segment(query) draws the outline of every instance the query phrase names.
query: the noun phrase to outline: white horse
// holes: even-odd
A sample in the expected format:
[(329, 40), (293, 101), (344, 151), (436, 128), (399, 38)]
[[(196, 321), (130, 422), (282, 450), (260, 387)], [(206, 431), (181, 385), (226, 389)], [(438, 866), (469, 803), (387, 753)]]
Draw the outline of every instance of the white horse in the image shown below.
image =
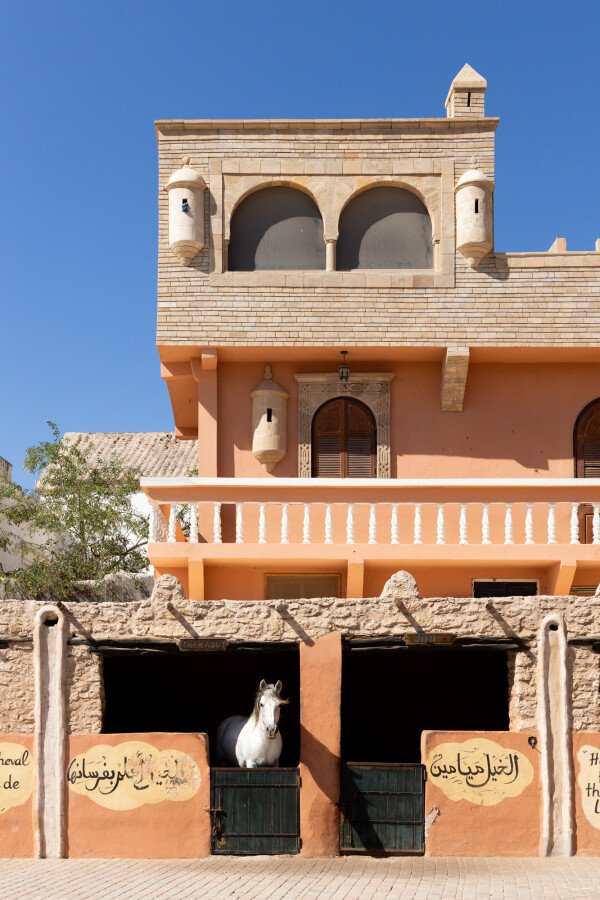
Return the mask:
[(281, 698), (282, 681), (270, 685), (263, 679), (260, 683), (256, 696), (252, 714), (248, 717), (236, 715), (228, 717), (219, 725), (216, 742), (216, 757), (217, 765), (238, 765), (243, 768), (248, 768), (272, 766), (277, 768), (282, 750), (282, 740), (278, 725), (280, 714), (280, 705), (290, 702)]

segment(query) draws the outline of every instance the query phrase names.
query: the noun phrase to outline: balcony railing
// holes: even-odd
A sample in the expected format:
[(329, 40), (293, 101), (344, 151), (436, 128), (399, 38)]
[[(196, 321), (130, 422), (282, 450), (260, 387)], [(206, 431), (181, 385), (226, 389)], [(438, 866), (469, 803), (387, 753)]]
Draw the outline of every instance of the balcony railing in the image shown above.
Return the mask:
[(600, 479), (381, 479), (172, 479), (143, 479), (142, 486), (151, 501), (150, 542), (176, 543), (187, 540), (191, 543), (234, 544), (458, 545), (505, 545), (600, 544)]

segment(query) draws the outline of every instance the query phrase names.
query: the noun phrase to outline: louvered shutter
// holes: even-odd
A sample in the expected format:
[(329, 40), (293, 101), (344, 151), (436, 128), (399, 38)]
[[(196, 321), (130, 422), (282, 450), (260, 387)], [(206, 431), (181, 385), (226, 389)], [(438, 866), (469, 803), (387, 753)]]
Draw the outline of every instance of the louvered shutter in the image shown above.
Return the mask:
[(366, 410), (354, 402), (348, 402), (346, 410), (346, 429), (347, 477), (358, 478), (374, 476), (374, 430), (371, 418)]
[(342, 477), (343, 473), (342, 466), (343, 411), (343, 400), (338, 400), (327, 404), (316, 413), (313, 429), (313, 477)]
[(317, 411), (313, 423), (312, 462), (312, 477), (375, 477), (376, 441), (374, 420), (370, 412), (362, 403), (344, 397), (327, 403)]
[(583, 449), (583, 477), (590, 478), (600, 478), (600, 443), (593, 443), (585, 442)]

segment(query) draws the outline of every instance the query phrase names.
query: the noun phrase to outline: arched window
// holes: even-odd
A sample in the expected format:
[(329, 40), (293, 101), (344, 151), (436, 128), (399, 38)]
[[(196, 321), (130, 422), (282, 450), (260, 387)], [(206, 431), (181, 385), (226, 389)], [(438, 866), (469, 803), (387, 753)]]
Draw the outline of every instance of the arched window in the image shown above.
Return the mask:
[(577, 418), (574, 431), (574, 441), (575, 473), (576, 477), (600, 478), (600, 398), (593, 401), (584, 408)]
[(234, 271), (277, 270), (317, 270), (325, 268), (325, 249), (322, 218), (316, 204), (308, 195), (297, 189), (282, 186), (261, 189), (251, 194), (242, 201), (232, 215), (228, 256), (228, 269)]
[[(589, 478), (600, 478), (600, 399), (596, 399), (586, 406), (579, 415), (576, 421), (574, 431), (574, 451), (575, 473), (576, 477)], [(580, 542), (585, 543), (593, 543), (593, 508), (587, 504), (579, 507)]]
[(420, 199), (409, 191), (391, 186), (382, 186), (369, 189), (355, 196), (342, 211), (339, 222), (339, 235), (337, 245), (337, 270), (368, 269), (417, 269), (431, 268), (433, 263), (432, 226), (426, 207)]
[(374, 417), (368, 407), (359, 401), (348, 398), (337, 398), (324, 403), (314, 415), (312, 426), (312, 477), (376, 477), (376, 427)]

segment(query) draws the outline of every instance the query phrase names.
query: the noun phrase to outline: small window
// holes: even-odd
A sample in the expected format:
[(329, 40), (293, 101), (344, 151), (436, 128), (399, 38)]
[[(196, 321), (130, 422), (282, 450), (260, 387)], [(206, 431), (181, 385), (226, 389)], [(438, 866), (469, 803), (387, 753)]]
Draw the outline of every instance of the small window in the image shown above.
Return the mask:
[(475, 579), (473, 582), (473, 598), (501, 597), (524, 596), (536, 596), (539, 592), (539, 586), (537, 580), (528, 580), (524, 581), (510, 580), (495, 580)]
[(479, 200), (477, 199), (475, 199), (474, 204), (474, 210), (477, 215), (479, 212)]
[(340, 598), (340, 584), (341, 580), (339, 574), (282, 574), (280, 575), (266, 575), (267, 588), (266, 592), (268, 600), (280, 599), (285, 600), (318, 598), (316, 597)]

